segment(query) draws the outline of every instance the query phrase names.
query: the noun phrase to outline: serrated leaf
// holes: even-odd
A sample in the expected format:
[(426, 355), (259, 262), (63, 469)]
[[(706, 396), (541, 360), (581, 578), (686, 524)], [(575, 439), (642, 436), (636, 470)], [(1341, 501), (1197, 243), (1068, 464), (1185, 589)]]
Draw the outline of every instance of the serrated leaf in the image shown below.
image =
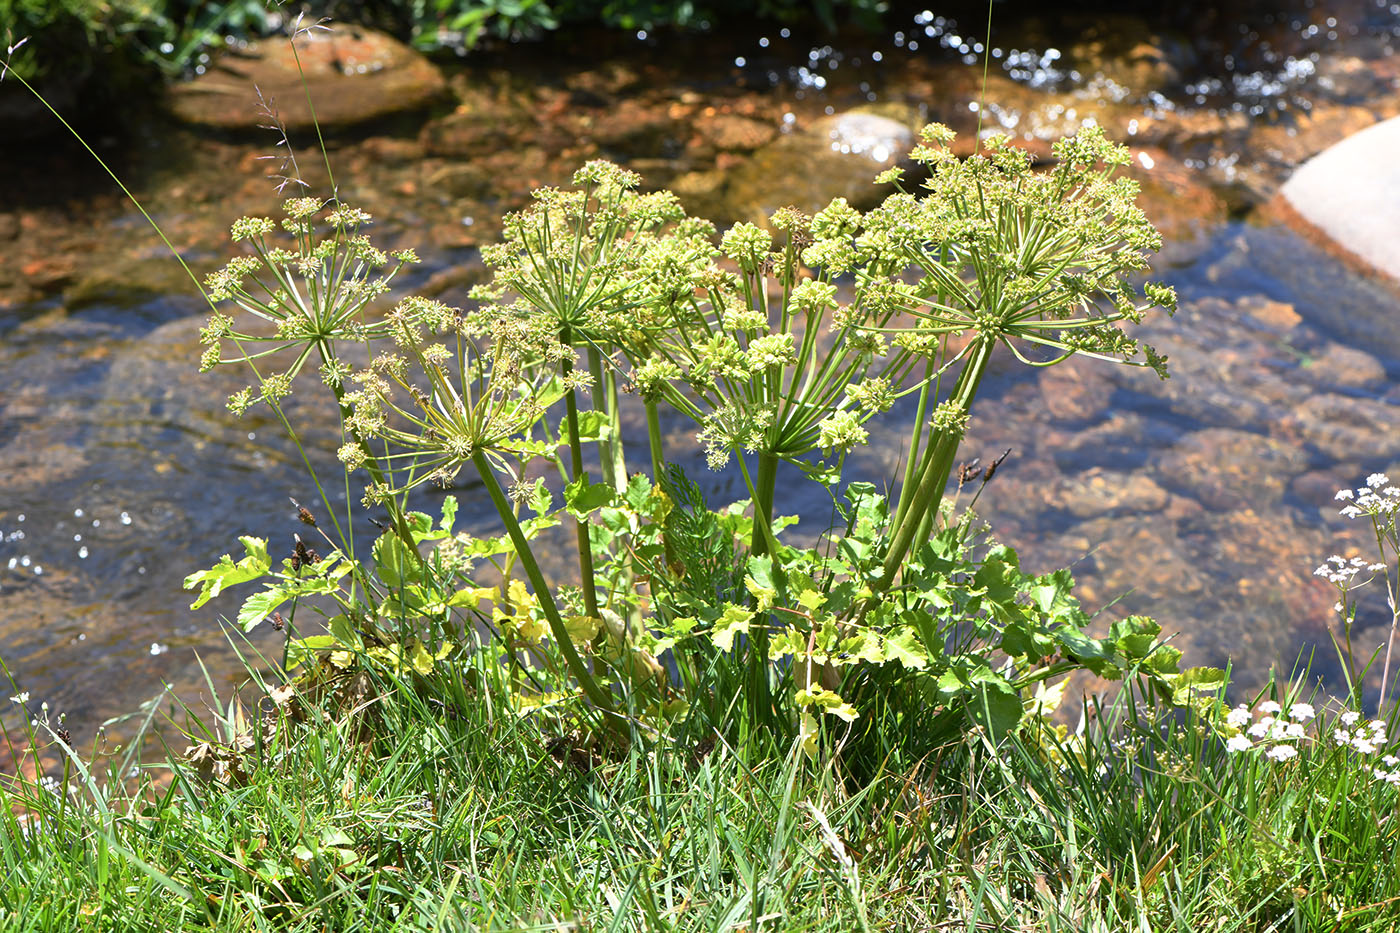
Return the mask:
[(190, 608), (197, 609), (221, 593), (224, 588), (257, 579), (267, 573), (271, 567), (271, 560), (268, 554), (266, 539), (240, 535), (239, 540), (245, 548), (246, 556), (235, 563), (230, 555), (224, 554), (213, 568), (188, 575), (182, 584), (185, 589), (201, 588), (201, 592)]
[(432, 672), (434, 665), (434, 659), (418, 638), (410, 638), (406, 646), (406, 657), (410, 666), (422, 676), (428, 676)]
[(748, 608), (726, 603), (726, 607), (710, 632), (711, 639), (716, 646), (726, 652), (732, 650), (735, 636), (740, 633), (747, 633), (750, 629), (752, 613)]
[(584, 519), (594, 511), (613, 502), (614, 490), (606, 483), (584, 484), (582, 476), (567, 485), (563, 493), (567, 509), (575, 518)]
[(884, 639), (883, 650), (887, 659), (899, 661), (904, 667), (911, 669), (925, 669), (928, 665), (928, 654), (917, 632), (910, 627)]
[(596, 617), (581, 615), (571, 615), (564, 619), (565, 628), (575, 643), (589, 642), (596, 637), (602, 626), (601, 620)]
[(446, 602), (447, 607), (465, 607), (476, 609), (482, 601), (495, 599), (498, 593), (497, 589), (490, 587), (465, 587), (455, 591)]
[(449, 536), (452, 532), (458, 507), (458, 502), (455, 496), (449, 495), (443, 498), (441, 518), (439, 526), (440, 530)]
[(251, 595), (244, 601), (237, 615), (237, 622), (245, 632), (250, 632), (259, 625), (291, 597), (282, 587), (274, 587)]

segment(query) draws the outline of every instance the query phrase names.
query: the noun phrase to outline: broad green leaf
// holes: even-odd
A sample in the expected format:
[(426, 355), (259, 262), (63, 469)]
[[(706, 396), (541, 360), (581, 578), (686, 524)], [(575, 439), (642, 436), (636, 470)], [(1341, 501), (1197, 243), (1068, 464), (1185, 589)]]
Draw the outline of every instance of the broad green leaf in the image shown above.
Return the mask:
[(968, 712), (971, 718), (985, 729), (994, 743), (998, 743), (1019, 724), (1025, 710), (1018, 692), (999, 675), (987, 669), (975, 678), (975, 691), (967, 700)]
[(1191, 667), (1172, 678), (1171, 685), (1174, 699), (1179, 705), (1183, 704), (1195, 695), (1217, 693), (1226, 686), (1225, 672), (1220, 669), (1211, 667)]
[(421, 578), (417, 561), (409, 552), (401, 540), (392, 532), (385, 532), (372, 545), (372, 554), (376, 568), (376, 575), (388, 586), (394, 588), (402, 587), (406, 582), (420, 582)]
[(434, 663), (434, 659), (418, 638), (409, 638), (406, 647), (406, 654), (409, 664), (416, 672), (425, 677), (432, 673)]
[(564, 618), (564, 625), (570, 637), (576, 643), (588, 642), (596, 637), (602, 626), (601, 620), (596, 617), (581, 615), (572, 615)]
[(451, 534), (455, 522), (455, 518), (458, 506), (458, 502), (455, 496), (449, 495), (443, 498), (441, 519), (439, 527), (441, 531), (448, 535)]
[(343, 614), (337, 614), (329, 620), (328, 627), (331, 633), (341, 645), (359, 649), (362, 645), (362, 639), (348, 618)]
[(268, 554), (266, 539), (240, 535), (239, 540), (245, 548), (246, 556), (235, 564), (230, 555), (224, 554), (213, 568), (187, 575), (182, 586), (188, 590), (200, 585), (202, 591), (190, 608), (197, 609), (216, 596), (226, 587), (257, 579), (267, 573), (271, 567), (271, 560)]
[(563, 492), (567, 510), (577, 518), (584, 519), (595, 510), (611, 503), (615, 491), (606, 483), (584, 484), (582, 476), (568, 484)]
[(259, 625), (290, 598), (290, 594), (282, 587), (273, 587), (251, 595), (244, 601), (237, 615), (237, 622), (245, 632), (250, 632)]
[(473, 609), (477, 608), (480, 602), (484, 600), (493, 600), (498, 594), (498, 589), (490, 587), (465, 587), (455, 591), (448, 599), (446, 605), (450, 607), (460, 607), (464, 606)]
[[(608, 438), (611, 434), (611, 427), (604, 412), (596, 410), (584, 410), (577, 413), (577, 421), (579, 433), (579, 439), (583, 441), (595, 441)], [(567, 415), (560, 420), (557, 436), (561, 438), (567, 438)]]
[(838, 694), (819, 686), (799, 690), (794, 694), (794, 702), (800, 707), (813, 707), (824, 713), (836, 716), (847, 722), (851, 722), (859, 716), (858, 711)]
[(732, 650), (735, 636), (740, 633), (748, 633), (752, 619), (752, 611), (744, 607), (726, 603), (723, 613), (710, 632), (711, 639), (716, 646), (727, 652)]
[(906, 628), (884, 639), (883, 650), (886, 657), (891, 660), (897, 660), (905, 667), (911, 669), (925, 669), (928, 665), (928, 655), (918, 633), (911, 628)]

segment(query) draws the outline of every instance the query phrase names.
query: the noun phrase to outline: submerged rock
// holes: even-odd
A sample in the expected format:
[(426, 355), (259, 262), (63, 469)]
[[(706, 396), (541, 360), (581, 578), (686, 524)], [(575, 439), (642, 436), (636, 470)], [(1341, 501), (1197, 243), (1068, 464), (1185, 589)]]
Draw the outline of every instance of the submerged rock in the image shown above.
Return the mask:
[(357, 26), (339, 26), (305, 32), (295, 40), (295, 52), (287, 39), (268, 39), (222, 53), (205, 74), (171, 88), (169, 102), (174, 113), (185, 122), (231, 129), (251, 129), (271, 122), (260, 106), (259, 95), (271, 105), (289, 130), (308, 128), (314, 123), (306, 94), (315, 102), (315, 118), (323, 127), (346, 126), (426, 106), (441, 96), (447, 87), (441, 72), (426, 58), (385, 34)]
[(886, 168), (902, 163), (915, 140), (914, 127), (919, 121), (911, 110), (906, 121), (861, 109), (820, 119), (804, 130), (779, 137), (716, 179), (688, 178), (678, 186), (695, 192), (723, 190), (722, 196), (710, 195), (718, 203), (713, 211), (728, 219), (762, 220), (779, 207), (792, 206), (808, 212), (824, 208), (833, 198), (844, 197), (860, 210), (873, 207), (891, 190), (872, 184), (874, 177)]

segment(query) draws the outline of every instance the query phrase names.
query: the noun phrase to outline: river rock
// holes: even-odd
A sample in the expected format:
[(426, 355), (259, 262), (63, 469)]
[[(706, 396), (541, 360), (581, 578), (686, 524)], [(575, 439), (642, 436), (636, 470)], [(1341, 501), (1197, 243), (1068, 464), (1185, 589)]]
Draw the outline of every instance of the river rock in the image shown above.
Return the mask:
[(1302, 220), (1331, 239), (1334, 243), (1391, 278), (1400, 278), (1400, 163), (1393, 156), (1400, 147), (1400, 118), (1393, 118), (1353, 134), (1302, 165), (1283, 186), (1281, 195)]
[(1344, 460), (1400, 457), (1400, 409), (1380, 401), (1329, 393), (1312, 395), (1280, 420), (1280, 429), (1318, 447), (1327, 457)]
[(1307, 458), (1302, 450), (1282, 440), (1244, 431), (1214, 428), (1194, 432), (1186, 436), (1158, 462), (1158, 478), (1188, 491), (1211, 510), (1264, 509), (1280, 500), (1290, 479), (1307, 466)]
[(251, 129), (271, 122), (259, 108), (259, 91), (289, 130), (305, 129), (314, 123), (302, 84), (303, 71), (318, 122), (324, 127), (345, 126), (424, 107), (440, 97), (447, 88), (443, 76), (426, 58), (385, 34), (357, 26), (337, 26), (305, 32), (295, 40), (296, 58), (287, 39), (266, 39), (222, 52), (204, 74), (170, 89), (169, 105), (177, 117), (190, 123), (233, 129)]
[(1375, 389), (1386, 382), (1386, 369), (1375, 356), (1360, 349), (1330, 341), (1320, 354), (1313, 358), (1304, 370), (1309, 378), (1324, 387), (1357, 390)]
[(1047, 506), (1064, 510), (1078, 518), (1089, 518), (1105, 515), (1160, 512), (1168, 503), (1168, 493), (1152, 479), (1144, 474), (1100, 470), (1095, 468), (1082, 475), (1061, 478), (1044, 491)]
[(912, 121), (907, 123), (878, 113), (856, 110), (820, 119), (804, 131), (782, 136), (736, 166), (725, 178), (724, 216), (750, 220), (765, 219), (774, 209), (789, 205), (808, 212), (823, 209), (833, 198), (843, 197), (860, 209), (870, 209), (889, 191), (873, 184), (874, 177), (885, 169), (901, 162), (915, 140)]

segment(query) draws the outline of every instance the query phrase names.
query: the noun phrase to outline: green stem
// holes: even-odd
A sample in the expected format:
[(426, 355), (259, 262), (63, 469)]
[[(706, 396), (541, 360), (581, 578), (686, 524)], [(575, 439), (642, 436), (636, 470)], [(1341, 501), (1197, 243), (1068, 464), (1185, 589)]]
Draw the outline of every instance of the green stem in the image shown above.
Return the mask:
[[(761, 452), (759, 456), (759, 463), (757, 483), (751, 486), (755, 522), (751, 543), (751, 553), (755, 556), (761, 556), (769, 552), (768, 542), (772, 537), (771, 526), (778, 459), (777, 455), (770, 452)], [(749, 480), (745, 466), (745, 480)], [(745, 465), (740, 457), (741, 466)]]
[[(895, 527), (885, 561), (883, 576), (874, 591), (878, 594), (888, 590), (913, 544), (917, 531), (930, 511), (937, 508), (947, 484), (962, 438), (961, 431), (944, 430), (930, 434), (928, 452), (912, 497)], [(979, 337), (979, 342), (961, 372), (949, 399), (959, 405), (964, 413), (968, 413), (984, 374), (996, 341)], [(907, 489), (901, 496), (901, 507), (907, 493)]]
[(625, 721), (616, 711), (610, 695), (597, 681), (579, 654), (564, 624), (547, 583), (535, 559), (529, 544), (484, 452), (479, 450), (473, 453), (472, 461), (501, 519), (514, 546), (515, 552), (534, 590), (549, 627), (569, 671), (580, 684), (588, 698), (601, 713), (612, 728), (620, 730)]
[(923, 431), (924, 423), (928, 415), (928, 402), (930, 395), (934, 390), (932, 378), (936, 360), (930, 358), (927, 363), (923, 382), (919, 394), (912, 435), (910, 440), (901, 492), (894, 518), (894, 526), (898, 525), (908, 506), (907, 492), (913, 490), (922, 452)]
[(646, 416), (653, 482), (660, 484), (663, 478), (664, 461), (658, 411), (656, 401), (648, 398), (645, 403)]
[[(589, 523), (586, 518), (579, 517), (575, 521), (578, 556), (585, 613), (592, 618), (600, 618), (597, 601), (595, 573), (589, 530)], [(582, 452), (578, 422), (578, 414), (575, 389), (568, 388), (565, 395), (567, 428), (571, 461), (571, 479), (585, 487), (589, 484), (589, 477), (583, 466)], [(571, 370), (571, 365), (567, 358), (561, 362), (561, 371), (566, 380)]]

